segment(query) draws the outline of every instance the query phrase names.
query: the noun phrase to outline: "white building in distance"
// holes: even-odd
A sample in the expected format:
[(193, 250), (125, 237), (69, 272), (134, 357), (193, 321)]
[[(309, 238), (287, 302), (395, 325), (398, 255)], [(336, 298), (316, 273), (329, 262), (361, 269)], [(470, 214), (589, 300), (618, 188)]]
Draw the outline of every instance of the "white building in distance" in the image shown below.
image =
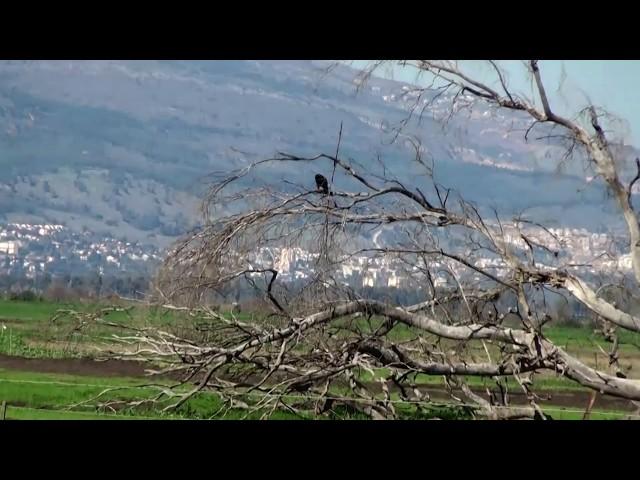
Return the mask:
[(12, 256), (17, 255), (19, 247), (19, 242), (15, 241), (1, 241), (0, 244), (0, 253), (1, 253)]

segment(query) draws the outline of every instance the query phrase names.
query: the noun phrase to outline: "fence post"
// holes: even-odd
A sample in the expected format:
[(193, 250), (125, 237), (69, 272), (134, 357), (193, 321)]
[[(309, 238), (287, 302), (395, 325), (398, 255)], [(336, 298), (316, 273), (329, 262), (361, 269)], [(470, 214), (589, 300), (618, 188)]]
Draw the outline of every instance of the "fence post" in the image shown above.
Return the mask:
[(6, 419), (6, 415), (7, 405), (6, 401), (3, 401), (0, 408), (0, 420), (4, 420)]

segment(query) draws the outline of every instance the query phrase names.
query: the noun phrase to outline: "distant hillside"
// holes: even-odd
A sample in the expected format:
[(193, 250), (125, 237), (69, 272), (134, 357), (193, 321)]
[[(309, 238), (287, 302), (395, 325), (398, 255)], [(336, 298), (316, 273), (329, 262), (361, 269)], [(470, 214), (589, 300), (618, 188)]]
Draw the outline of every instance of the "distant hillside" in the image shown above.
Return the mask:
[[(60, 223), (79, 231), (84, 228), (115, 237), (163, 245), (198, 221), (197, 204), (210, 172), (232, 169), (277, 150), (305, 154), (333, 151), (340, 123), (344, 123), (342, 153), (370, 165), (379, 153), (396, 175), (412, 183), (420, 182), (407, 145), (402, 140), (390, 146), (384, 128), (405, 119), (412, 97), (402, 83), (373, 78), (357, 96), (353, 71), (344, 66), (326, 74), (326, 63), (306, 61), (45, 61), (31, 62), (5, 61), (0, 63), (0, 222)], [(559, 147), (524, 143), (522, 132), (506, 133), (521, 121), (516, 117), (508, 117), (479, 107), (470, 116), (455, 120), (449, 134), (444, 135), (440, 123), (428, 116), (407, 126), (407, 133), (418, 133), (435, 164), (437, 181), (457, 189), (468, 198), (509, 213), (530, 207), (529, 213), (539, 218), (596, 229), (611, 221), (614, 210), (599, 182), (586, 183), (578, 167), (561, 175), (554, 172), (560, 153)], [(312, 170), (283, 168), (270, 170), (273, 179), (286, 178), (312, 182)], [(449, 99), (442, 98), (434, 113), (440, 115)]]

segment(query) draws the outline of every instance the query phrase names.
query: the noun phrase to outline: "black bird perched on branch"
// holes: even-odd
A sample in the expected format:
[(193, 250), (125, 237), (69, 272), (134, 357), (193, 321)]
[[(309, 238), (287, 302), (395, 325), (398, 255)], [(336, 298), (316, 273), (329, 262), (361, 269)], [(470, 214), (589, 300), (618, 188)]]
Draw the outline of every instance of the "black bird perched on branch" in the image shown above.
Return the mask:
[(325, 195), (333, 195), (333, 192), (330, 192), (329, 189), (328, 180), (324, 176), (320, 174), (316, 174), (315, 176), (315, 180), (317, 188), (317, 190), (321, 192)]

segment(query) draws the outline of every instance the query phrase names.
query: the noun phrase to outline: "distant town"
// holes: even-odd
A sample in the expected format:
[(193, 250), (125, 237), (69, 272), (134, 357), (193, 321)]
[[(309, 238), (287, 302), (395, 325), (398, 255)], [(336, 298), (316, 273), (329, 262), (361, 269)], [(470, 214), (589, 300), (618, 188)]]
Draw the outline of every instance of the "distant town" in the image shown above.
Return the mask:
[(149, 263), (160, 261), (160, 250), (149, 245), (142, 245), (106, 237), (100, 238), (88, 232), (81, 234), (71, 232), (62, 225), (48, 224), (41, 225), (23, 224), (9, 224), (0, 227), (0, 275), (21, 274), (28, 278), (33, 278), (42, 273), (60, 274), (69, 273), (75, 270), (85, 270), (103, 273), (112, 273), (118, 271), (129, 271), (133, 272), (146, 271)]
[[(95, 235), (90, 232), (79, 233), (70, 231), (62, 225), (48, 224), (37, 225), (12, 223), (0, 226), (0, 280), (6, 289), (16, 283), (42, 289), (57, 279), (64, 279), (70, 286), (73, 282), (72, 277), (92, 278), (105, 277), (134, 277), (138, 279), (136, 288), (143, 289), (162, 259), (163, 252), (156, 247)], [(559, 228), (551, 229), (544, 233), (545, 238), (527, 237), (531, 240), (542, 242), (561, 253), (560, 262), (589, 274), (619, 272), (626, 274), (632, 269), (630, 256), (624, 254), (624, 242), (604, 233), (595, 233), (582, 229)], [(388, 256), (356, 255), (338, 259), (337, 280), (356, 288), (410, 289), (415, 287), (415, 280), (419, 275), (419, 265), (409, 265), (398, 257)], [(283, 282), (303, 281), (314, 273), (319, 255), (300, 248), (261, 248), (249, 260), (257, 267), (276, 268)], [(433, 260), (432, 266), (434, 287), (445, 286), (453, 280), (447, 271), (457, 275), (467, 275), (466, 280), (482, 281), (481, 273), (472, 272), (454, 261)], [(499, 277), (503, 269), (502, 260), (497, 257), (477, 258), (473, 261), (479, 267), (489, 270)], [(514, 248), (525, 248), (525, 241), (514, 228), (505, 227), (504, 240)], [(544, 260), (538, 260), (538, 264), (544, 267)]]
[[(538, 267), (552, 269), (562, 265), (588, 276), (619, 273), (628, 274), (632, 269), (631, 255), (625, 253), (625, 238), (605, 233), (597, 233), (575, 228), (550, 228), (545, 231), (525, 232), (529, 243), (546, 245), (548, 249), (536, 252), (536, 263)], [(391, 255), (348, 255), (334, 260), (338, 266), (333, 277), (351, 287), (363, 287), (401, 289), (415, 288), (417, 279), (421, 284), (423, 266), (407, 264), (407, 260)], [(255, 268), (275, 268), (283, 281), (299, 281), (313, 275), (319, 255), (300, 248), (277, 248), (263, 248), (251, 258)], [(429, 264), (434, 287), (446, 287), (452, 283), (450, 272), (458, 278), (479, 282), (486, 279), (481, 273), (473, 271), (455, 261), (434, 257)], [(498, 277), (506, 272), (504, 261), (498, 256), (476, 257), (472, 263)], [(503, 225), (504, 241), (524, 258), (527, 245), (515, 226)], [(453, 241), (453, 251), (460, 251), (461, 243)]]

